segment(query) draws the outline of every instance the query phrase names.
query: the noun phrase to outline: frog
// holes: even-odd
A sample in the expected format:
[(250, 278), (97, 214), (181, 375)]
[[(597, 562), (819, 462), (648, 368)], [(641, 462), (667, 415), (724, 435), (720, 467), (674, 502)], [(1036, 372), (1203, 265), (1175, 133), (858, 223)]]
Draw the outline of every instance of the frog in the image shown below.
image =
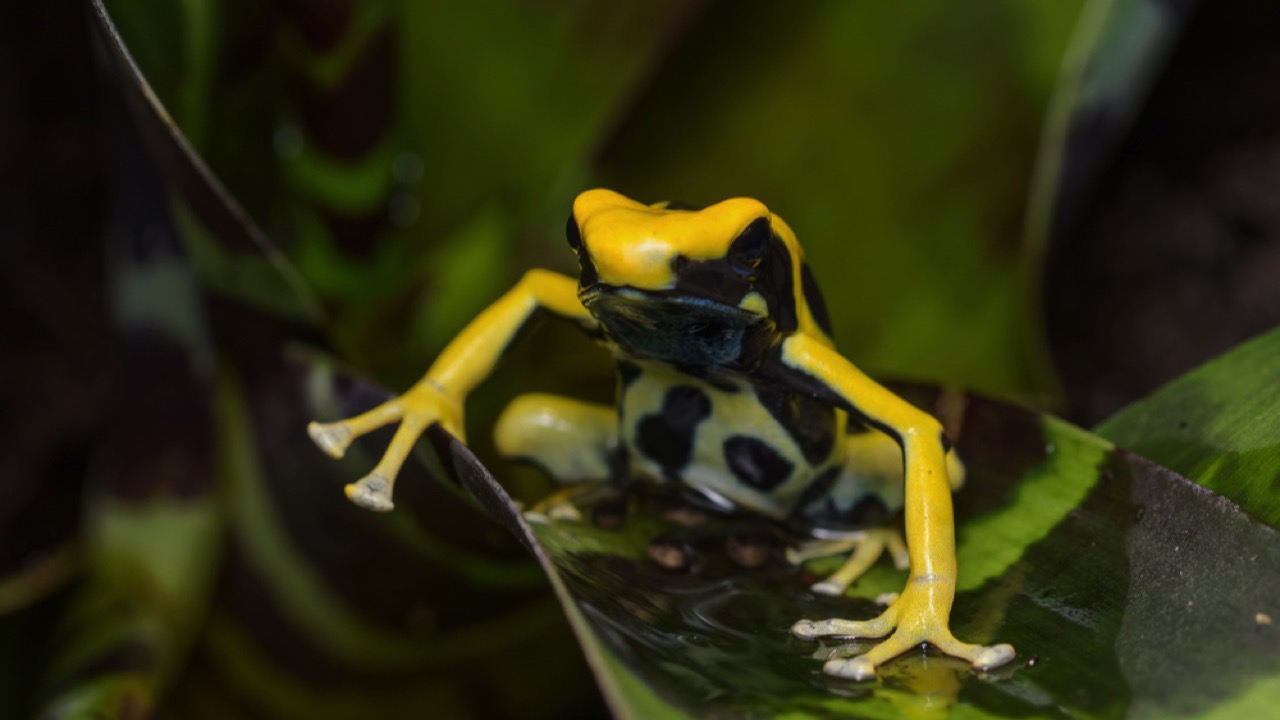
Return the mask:
[[(534, 462), (570, 490), (606, 479), (675, 484), (726, 510), (741, 510), (801, 527), (810, 540), (788, 554), (794, 562), (837, 552), (848, 557), (836, 572), (810, 586), (814, 593), (839, 595), (885, 551), (909, 574), (904, 588), (875, 619), (798, 619), (789, 631), (802, 640), (833, 638), (877, 639), (865, 654), (826, 660), (825, 674), (861, 681), (874, 679), (884, 662), (929, 645), (982, 671), (1008, 663), (1016, 654), (1010, 644), (982, 645), (957, 640), (948, 626), (957, 581), (952, 494), (965, 472), (939, 421), (885, 388), (837, 351), (824, 298), (792, 228), (758, 200), (738, 196), (701, 208), (667, 202), (646, 204), (600, 187), (577, 195), (566, 228), (567, 244), (578, 260), (578, 278), (543, 269), (528, 270), (513, 288), (477, 316), (446, 346), (421, 379), (407, 391), (355, 417), (307, 426), (310, 437), (326, 454), (340, 458), (355, 438), (393, 423), (399, 423), (380, 461), (369, 474), (344, 488), (349, 500), (371, 511), (391, 511), (395, 477), (421, 434), (434, 422), (463, 442), (466, 396), (489, 375), (519, 331), (540, 313), (566, 318), (609, 351), (617, 370), (617, 403), (610, 405), (545, 394), (524, 394), (512, 400), (494, 424), (495, 447), (502, 456)], [(901, 510), (905, 534), (890, 527), (859, 527), (871, 508)]]

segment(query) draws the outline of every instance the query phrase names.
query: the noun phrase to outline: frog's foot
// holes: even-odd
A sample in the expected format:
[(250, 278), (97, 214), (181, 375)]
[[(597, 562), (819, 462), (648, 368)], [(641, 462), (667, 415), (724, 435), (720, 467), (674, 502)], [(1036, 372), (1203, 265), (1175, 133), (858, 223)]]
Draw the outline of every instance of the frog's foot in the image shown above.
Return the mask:
[(394, 481), (381, 475), (376, 471), (354, 483), (345, 486), (344, 491), (347, 498), (357, 505), (369, 510), (383, 512), (392, 510), (394, 506), (391, 498)]
[(527, 521), (533, 522), (544, 523), (552, 521), (582, 522), (582, 513), (573, 503), (574, 499), (594, 489), (597, 485), (593, 483), (579, 483), (560, 488), (536, 503), (523, 513)]
[(307, 433), (322, 451), (335, 458), (341, 458), (354, 439), (399, 420), (399, 426), (379, 463), (368, 475), (344, 488), (346, 496), (354, 503), (366, 509), (383, 512), (393, 509), (392, 495), (395, 479), (412, 448), (427, 426), (434, 422), (440, 422), (446, 430), (461, 438), (462, 418), (460, 405), (431, 383), (423, 382), (403, 395), (388, 401), (361, 415), (332, 423), (309, 423)]
[(843, 594), (854, 581), (860, 577), (887, 551), (898, 569), (906, 569), (910, 563), (901, 531), (895, 528), (878, 528), (862, 532), (853, 537), (833, 540), (820, 540), (787, 552), (787, 559), (795, 565), (810, 559), (845, 553), (853, 550), (843, 565), (829, 577), (812, 585), (810, 589), (817, 594), (836, 596)]
[(869, 638), (885, 637), (864, 655), (849, 658), (841, 657), (828, 660), (822, 669), (827, 675), (856, 680), (868, 680), (875, 677), (877, 667), (890, 659), (928, 643), (948, 655), (968, 661), (977, 670), (987, 670), (1009, 662), (1016, 655), (1013, 646), (1006, 644), (983, 646), (961, 642), (953, 636), (948, 626), (949, 609), (954, 592), (954, 581), (917, 577), (911, 579), (901, 596), (879, 617), (866, 621), (834, 619), (816, 621), (802, 620), (792, 626), (792, 633), (803, 640), (831, 637)]
[(336, 459), (340, 459), (355, 438), (355, 434), (346, 422), (326, 423), (310, 422), (307, 427), (308, 434), (316, 445), (329, 456)]

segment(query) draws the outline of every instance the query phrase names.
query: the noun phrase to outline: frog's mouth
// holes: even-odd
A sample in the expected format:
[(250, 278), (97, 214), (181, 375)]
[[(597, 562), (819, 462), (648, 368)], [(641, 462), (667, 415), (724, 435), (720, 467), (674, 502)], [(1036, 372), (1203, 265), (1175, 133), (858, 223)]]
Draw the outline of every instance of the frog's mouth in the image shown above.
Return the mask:
[(751, 364), (762, 344), (767, 344), (774, 331), (772, 320), (741, 308), (699, 297), (662, 291), (645, 291), (596, 285), (580, 293), (581, 302), (601, 325), (606, 335), (624, 351), (634, 356), (661, 360), (684, 366), (720, 366), (730, 368)]

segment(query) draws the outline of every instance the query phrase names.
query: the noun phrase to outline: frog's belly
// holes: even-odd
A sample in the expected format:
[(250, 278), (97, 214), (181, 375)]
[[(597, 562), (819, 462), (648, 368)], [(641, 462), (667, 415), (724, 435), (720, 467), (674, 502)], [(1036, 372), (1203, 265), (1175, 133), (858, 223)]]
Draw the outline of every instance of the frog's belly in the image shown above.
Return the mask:
[(761, 404), (752, 387), (744, 382), (728, 390), (682, 374), (645, 371), (629, 382), (622, 392), (619, 417), (632, 473), (645, 478), (686, 484), (715, 498), (777, 518), (789, 514), (820, 469), (806, 459), (791, 433)]

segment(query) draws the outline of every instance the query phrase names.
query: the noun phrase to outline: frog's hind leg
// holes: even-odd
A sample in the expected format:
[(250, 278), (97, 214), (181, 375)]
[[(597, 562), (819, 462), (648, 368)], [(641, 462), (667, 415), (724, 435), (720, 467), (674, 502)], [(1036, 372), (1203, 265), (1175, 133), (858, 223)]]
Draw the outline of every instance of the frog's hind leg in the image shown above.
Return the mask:
[(496, 448), (507, 459), (528, 461), (541, 467), (556, 481), (566, 485), (534, 505), (526, 514), (530, 518), (580, 519), (580, 515), (572, 503), (573, 498), (612, 478), (617, 450), (617, 414), (614, 408), (551, 395), (530, 394), (516, 397), (502, 413), (493, 430)]
[(838, 570), (823, 580), (813, 584), (810, 588), (814, 593), (835, 596), (842, 595), (852, 583), (868, 571), (875, 562), (887, 551), (898, 569), (903, 570), (909, 566), (905, 542), (901, 531), (896, 528), (876, 528), (863, 531), (848, 539), (821, 541), (805, 546), (794, 552), (788, 552), (788, 559), (798, 563), (807, 559), (848, 553), (847, 558)]

